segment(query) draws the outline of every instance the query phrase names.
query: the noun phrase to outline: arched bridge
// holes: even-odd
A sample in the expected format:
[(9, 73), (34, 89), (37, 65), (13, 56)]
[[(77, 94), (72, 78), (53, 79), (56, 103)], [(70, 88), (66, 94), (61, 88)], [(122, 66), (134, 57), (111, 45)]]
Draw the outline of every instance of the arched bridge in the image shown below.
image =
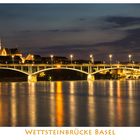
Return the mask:
[(126, 76), (131, 75), (140, 76), (140, 64), (0, 64), (0, 69), (7, 69), (23, 73), (27, 75), (28, 77), (28, 81), (37, 81), (37, 73), (38, 75), (41, 71), (42, 72), (55, 69), (65, 69), (77, 71), (82, 73), (87, 74), (87, 79), (93, 80), (94, 79), (94, 75), (98, 73), (106, 73), (107, 71), (111, 71), (116, 70), (118, 74), (119, 73)]

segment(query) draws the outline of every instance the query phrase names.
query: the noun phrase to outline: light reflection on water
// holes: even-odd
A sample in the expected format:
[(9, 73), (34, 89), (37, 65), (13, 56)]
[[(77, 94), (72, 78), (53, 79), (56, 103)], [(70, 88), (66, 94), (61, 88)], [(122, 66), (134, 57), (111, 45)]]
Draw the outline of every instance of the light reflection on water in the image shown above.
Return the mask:
[(95, 126), (96, 117), (94, 116), (96, 115), (95, 111), (94, 107), (95, 109), (95, 100), (93, 94), (94, 96), (94, 89), (93, 85), (94, 87), (93, 81), (88, 81), (88, 95), (89, 93), (88, 100), (88, 107), (87, 108), (88, 112), (89, 116), (88, 114), (89, 118), (88, 116), (89, 124), (89, 126)]
[(28, 97), (28, 102), (29, 106), (28, 104), (29, 110), (28, 109), (29, 113), (28, 111), (29, 117), (29, 126), (36, 126), (36, 88), (35, 83), (29, 83), (28, 85), (29, 89), (28, 92), (29, 96)]
[(77, 82), (71, 81), (69, 82), (70, 92), (71, 96), (69, 98), (69, 103), (72, 105), (69, 106), (70, 118), (70, 126), (76, 126), (76, 108), (75, 97), (74, 93), (75, 95), (75, 89), (76, 85), (74, 84)]
[(16, 126), (17, 122), (17, 108), (16, 110), (17, 103), (17, 99), (15, 98), (16, 94), (16, 83), (11, 83), (11, 106), (10, 104), (11, 108), (11, 122), (12, 126)]
[(130, 80), (126, 81), (114, 80), (96, 80), (94, 81), (69, 81), (61, 82), (63, 81), (51, 82), (40, 82), (34, 83), (18, 82), (20, 83), (12, 82), (7, 82), (0, 83), (0, 126), (140, 126), (140, 108), (139, 110), (140, 102), (140, 91), (139, 87), (140, 81)]
[(58, 81), (57, 83), (56, 81), (56, 106), (55, 104), (56, 110), (56, 125), (59, 126), (63, 126), (64, 120), (63, 121), (64, 116), (63, 107), (63, 99), (62, 86), (62, 82)]
[(55, 91), (54, 92), (55, 87), (55, 83), (54, 82), (50, 82), (50, 94), (51, 92), (50, 97), (50, 114), (51, 118), (50, 116), (51, 120), (50, 119), (51, 123), (50, 126), (55, 126), (55, 120), (56, 116), (55, 111), (55, 106), (56, 106), (54, 93)]

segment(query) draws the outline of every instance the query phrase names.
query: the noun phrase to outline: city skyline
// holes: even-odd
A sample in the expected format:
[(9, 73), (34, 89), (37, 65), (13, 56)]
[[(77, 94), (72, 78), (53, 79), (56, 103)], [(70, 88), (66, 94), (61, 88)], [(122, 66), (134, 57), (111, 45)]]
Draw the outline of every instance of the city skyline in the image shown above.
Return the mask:
[(139, 4), (0, 4), (0, 35), (5, 41), (5, 47), (12, 48), (16, 46), (25, 53), (29, 52), (35, 54), (39, 54), (43, 56), (49, 55), (51, 54), (64, 56), (68, 56), (72, 54), (78, 58), (82, 58), (86, 59), (92, 52), (97, 60), (108, 59), (108, 54), (113, 54), (113, 60), (125, 60), (128, 58), (128, 54), (132, 54), (134, 60), (139, 61), (140, 40), (139, 42), (140, 28), (140, 13)]

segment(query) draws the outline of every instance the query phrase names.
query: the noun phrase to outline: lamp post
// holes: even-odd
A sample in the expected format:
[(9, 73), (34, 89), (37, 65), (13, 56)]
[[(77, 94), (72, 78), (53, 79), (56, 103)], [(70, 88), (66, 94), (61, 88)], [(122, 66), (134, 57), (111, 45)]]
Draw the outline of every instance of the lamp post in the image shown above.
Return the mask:
[(135, 61), (132, 61), (133, 64), (135, 64)]
[(132, 55), (130, 54), (128, 55), (129, 61), (130, 64), (132, 60)]
[(53, 64), (53, 57), (54, 57), (51, 53), (50, 58), (51, 56), (51, 64)]
[(30, 56), (32, 57), (32, 63), (34, 63), (34, 55)]
[(70, 55), (71, 64), (72, 64), (73, 58), (73, 54)]
[(12, 55), (12, 62), (14, 65), (14, 55)]
[(112, 62), (112, 54), (109, 54), (110, 65)]
[(90, 54), (90, 62), (93, 64), (94, 63), (94, 59), (92, 54)]

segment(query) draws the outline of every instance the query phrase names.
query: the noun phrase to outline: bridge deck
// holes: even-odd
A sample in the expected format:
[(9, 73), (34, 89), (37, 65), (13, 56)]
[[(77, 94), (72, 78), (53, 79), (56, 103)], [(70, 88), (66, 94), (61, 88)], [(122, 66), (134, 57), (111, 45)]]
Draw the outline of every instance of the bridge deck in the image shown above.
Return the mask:
[(131, 66), (136, 67), (134, 66), (140, 67), (140, 64), (0, 64), (0, 68), (2, 65), (3, 67), (6, 66), (4, 67), (11, 66), (50, 66), (48, 67), (53, 66), (87, 66), (102, 67), (115, 67), (113, 66), (118, 67), (119, 65), (119, 67), (123, 66), (123, 67), (127, 66), (128, 68), (128, 66), (133, 67)]

